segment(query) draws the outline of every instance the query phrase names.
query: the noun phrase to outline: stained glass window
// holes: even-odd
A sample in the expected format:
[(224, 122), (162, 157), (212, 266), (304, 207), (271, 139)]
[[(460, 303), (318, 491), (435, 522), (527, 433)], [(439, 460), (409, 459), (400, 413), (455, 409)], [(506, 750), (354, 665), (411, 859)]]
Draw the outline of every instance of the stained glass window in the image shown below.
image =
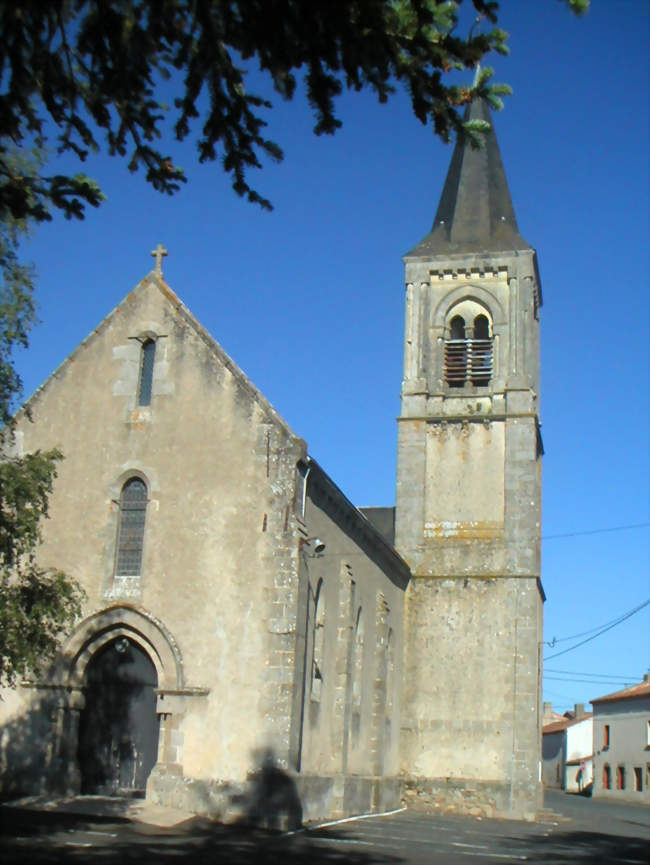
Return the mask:
[(135, 477), (128, 480), (123, 486), (120, 499), (120, 512), (115, 572), (117, 576), (140, 576), (141, 568), (147, 497), (147, 489), (145, 483), (139, 478)]

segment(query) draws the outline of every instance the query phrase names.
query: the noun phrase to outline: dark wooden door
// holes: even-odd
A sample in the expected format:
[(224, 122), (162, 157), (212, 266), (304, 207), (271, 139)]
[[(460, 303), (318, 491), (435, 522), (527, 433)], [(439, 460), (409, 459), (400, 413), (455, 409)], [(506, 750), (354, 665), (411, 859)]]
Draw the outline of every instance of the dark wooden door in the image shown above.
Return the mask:
[(156, 709), (157, 674), (154, 666), (147, 654), (137, 644), (122, 636), (108, 644), (92, 658), (87, 668), (85, 688), (86, 704), (80, 719), (79, 744), (78, 755), (82, 781), (82, 793), (133, 794), (144, 793), (147, 779), (156, 761), (159, 725)]

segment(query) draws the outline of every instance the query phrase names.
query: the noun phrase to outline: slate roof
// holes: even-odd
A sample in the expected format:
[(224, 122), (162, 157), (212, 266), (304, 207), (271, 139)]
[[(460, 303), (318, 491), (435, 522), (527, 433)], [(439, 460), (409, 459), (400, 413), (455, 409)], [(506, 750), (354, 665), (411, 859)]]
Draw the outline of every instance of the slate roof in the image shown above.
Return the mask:
[(390, 545), (394, 546), (395, 542), (395, 507), (375, 506), (373, 507), (359, 507), (359, 509), (375, 528), (387, 541)]
[(489, 108), (484, 99), (474, 100), (466, 110), (464, 120), (473, 119), (485, 120), (492, 125), (492, 130), (486, 134), (484, 146), (480, 149), (473, 149), (468, 141), (457, 141), (431, 231), (405, 258), (427, 258), (438, 255), (461, 253), (499, 252), (532, 248), (520, 235)]
[(610, 702), (632, 698), (645, 697), (650, 696), (650, 682), (644, 682), (624, 689), (602, 697), (591, 700), (592, 705), (606, 702)]

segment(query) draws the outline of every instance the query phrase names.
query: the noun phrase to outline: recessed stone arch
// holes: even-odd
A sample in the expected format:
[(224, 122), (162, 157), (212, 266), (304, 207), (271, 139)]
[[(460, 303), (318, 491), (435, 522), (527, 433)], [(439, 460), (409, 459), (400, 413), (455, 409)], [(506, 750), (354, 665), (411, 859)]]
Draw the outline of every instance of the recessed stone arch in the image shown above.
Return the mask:
[(157, 771), (164, 773), (169, 764), (182, 765), (181, 746), (173, 748), (170, 734), (178, 723), (175, 716), (184, 714), (186, 696), (201, 696), (208, 693), (205, 689), (187, 688), (185, 684), (182, 658), (178, 645), (169, 631), (158, 619), (146, 611), (132, 605), (116, 604), (93, 613), (82, 620), (64, 644), (62, 651), (46, 682), (39, 686), (58, 694), (52, 751), (60, 770), (55, 784), (67, 793), (78, 793), (81, 789), (81, 776), (78, 758), (80, 716), (86, 705), (85, 691), (88, 666), (103, 648), (112, 642), (125, 638), (146, 654), (155, 668), (157, 680), (157, 713), (160, 719), (158, 761), (151, 774), (149, 784)]
[(488, 387), (498, 369), (500, 318), (503, 314), (503, 308), (495, 295), (483, 286), (466, 283), (453, 289), (439, 301), (432, 315), (432, 340), (436, 336), (443, 375), (441, 379), (449, 388)]
[(146, 484), (149, 495), (160, 490), (157, 472), (149, 466), (144, 466), (139, 462), (127, 462), (122, 465), (122, 471), (114, 479), (109, 488), (109, 495), (111, 499), (115, 501), (119, 499), (119, 496), (124, 483), (132, 477), (139, 477)]
[(143, 343), (148, 340), (155, 342), (161, 337), (162, 329), (160, 325), (153, 323), (149, 323), (144, 329), (139, 332), (134, 338), (142, 344)]
[(506, 321), (506, 313), (499, 299), (490, 291), (482, 286), (468, 283), (456, 287), (442, 297), (432, 311), (431, 320), (431, 327), (444, 328), (451, 309), (464, 301), (472, 301), (484, 307), (493, 323), (500, 324)]
[(96, 652), (109, 642), (120, 637), (126, 637), (136, 643), (149, 655), (158, 675), (158, 687), (161, 691), (184, 689), (183, 663), (180, 651), (171, 634), (160, 621), (150, 614), (131, 606), (115, 605), (90, 615), (80, 623), (64, 645), (61, 659), (55, 670), (54, 677), (55, 683), (71, 689), (80, 688), (83, 684), (87, 665)]

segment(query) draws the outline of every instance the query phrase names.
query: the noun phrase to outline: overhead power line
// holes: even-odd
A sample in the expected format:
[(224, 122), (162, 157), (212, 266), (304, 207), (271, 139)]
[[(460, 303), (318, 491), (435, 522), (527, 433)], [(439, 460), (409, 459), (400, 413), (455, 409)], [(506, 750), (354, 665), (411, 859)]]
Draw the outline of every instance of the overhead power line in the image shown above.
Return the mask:
[(631, 524), (620, 526), (578, 531), (548, 535), (543, 535), (541, 540), (546, 540), (579, 536), (584, 535), (591, 535), (635, 529), (642, 528), (650, 526), (650, 522), (642, 522), (644, 523)]
[(603, 627), (596, 633), (577, 643), (570, 647), (543, 659), (545, 662), (554, 658), (558, 657), (571, 651), (595, 639), (599, 636), (631, 617), (645, 607), (650, 604), (650, 597), (641, 604), (612, 622)]
[(591, 679), (575, 678), (568, 678), (557, 676), (545, 676), (545, 680), (557, 681), (569, 683), (575, 682), (601, 686), (609, 685), (621, 688), (634, 684), (637, 680), (637, 677), (620, 682), (622, 681), (601, 680), (595, 681)]
[[(617, 623), (625, 619), (629, 614), (626, 612), (612, 620), (583, 632), (562, 638), (557, 638), (553, 637), (551, 641), (545, 644), (553, 647), (559, 643), (587, 636)], [(648, 603), (650, 603), (650, 598), (640, 606), (629, 612), (632, 613), (646, 605)]]
[(578, 671), (571, 671), (546, 668), (544, 672), (548, 673), (577, 676), (582, 677), (589, 677), (595, 679), (602, 679), (613, 680), (617, 679), (625, 682), (638, 680), (639, 676), (635, 675), (624, 676), (613, 674), (594, 673)]

